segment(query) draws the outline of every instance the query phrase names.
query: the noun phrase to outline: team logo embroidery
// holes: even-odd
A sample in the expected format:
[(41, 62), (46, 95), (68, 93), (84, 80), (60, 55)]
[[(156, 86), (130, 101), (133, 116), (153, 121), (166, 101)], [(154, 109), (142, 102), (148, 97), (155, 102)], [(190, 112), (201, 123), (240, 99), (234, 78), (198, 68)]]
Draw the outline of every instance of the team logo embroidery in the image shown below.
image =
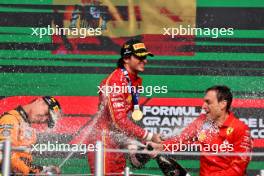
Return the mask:
[(145, 45), (143, 44), (145, 43), (137, 43), (139, 44), (134, 44), (133, 47), (135, 51), (143, 48), (144, 49), (146, 49)]
[(10, 130), (4, 129), (2, 132), (2, 136), (7, 137), (9, 137), (11, 134)]
[(201, 142), (205, 140), (206, 136), (205, 132), (203, 130), (198, 136), (198, 140)]
[(233, 132), (234, 128), (230, 127), (228, 127), (226, 133), (228, 135), (229, 135)]

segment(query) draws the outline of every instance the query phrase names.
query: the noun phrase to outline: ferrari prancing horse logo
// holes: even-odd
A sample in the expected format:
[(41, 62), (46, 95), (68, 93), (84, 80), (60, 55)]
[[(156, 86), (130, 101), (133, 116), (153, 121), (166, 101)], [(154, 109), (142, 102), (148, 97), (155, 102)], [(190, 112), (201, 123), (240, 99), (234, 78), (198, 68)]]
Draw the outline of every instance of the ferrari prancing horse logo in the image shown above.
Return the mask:
[(234, 128), (230, 127), (228, 127), (226, 131), (226, 134), (229, 135), (233, 132)]

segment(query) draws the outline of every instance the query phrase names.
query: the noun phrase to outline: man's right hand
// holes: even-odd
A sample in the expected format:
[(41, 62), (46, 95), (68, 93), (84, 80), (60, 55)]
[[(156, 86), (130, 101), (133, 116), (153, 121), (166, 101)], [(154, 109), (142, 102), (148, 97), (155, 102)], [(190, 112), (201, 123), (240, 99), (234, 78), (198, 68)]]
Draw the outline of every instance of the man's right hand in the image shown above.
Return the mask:
[(160, 134), (156, 134), (154, 133), (152, 138), (151, 139), (152, 142), (157, 143), (161, 143), (162, 142)]
[(149, 154), (151, 158), (155, 158), (159, 153), (163, 151), (163, 145), (161, 144), (156, 143), (152, 142), (148, 142), (145, 144), (149, 147), (147, 148), (152, 148), (152, 150), (148, 150), (148, 156)]

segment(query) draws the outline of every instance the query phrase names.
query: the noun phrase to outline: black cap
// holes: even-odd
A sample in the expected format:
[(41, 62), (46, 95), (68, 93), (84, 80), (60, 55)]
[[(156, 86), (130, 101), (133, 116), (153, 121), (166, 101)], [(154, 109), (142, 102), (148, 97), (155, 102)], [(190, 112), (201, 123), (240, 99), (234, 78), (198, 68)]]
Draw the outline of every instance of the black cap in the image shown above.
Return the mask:
[(137, 39), (131, 39), (127, 41), (122, 47), (120, 53), (121, 57), (128, 56), (132, 55), (132, 54), (138, 57), (142, 57), (149, 56), (153, 57), (154, 55), (150, 52), (149, 52), (145, 46), (145, 44), (141, 41)]
[(53, 128), (55, 124), (55, 121), (58, 119), (61, 112), (61, 107), (59, 103), (54, 97), (50, 96), (46, 96), (42, 97), (46, 104), (48, 105), (49, 109), (49, 113), (50, 117), (47, 122), (49, 128)]

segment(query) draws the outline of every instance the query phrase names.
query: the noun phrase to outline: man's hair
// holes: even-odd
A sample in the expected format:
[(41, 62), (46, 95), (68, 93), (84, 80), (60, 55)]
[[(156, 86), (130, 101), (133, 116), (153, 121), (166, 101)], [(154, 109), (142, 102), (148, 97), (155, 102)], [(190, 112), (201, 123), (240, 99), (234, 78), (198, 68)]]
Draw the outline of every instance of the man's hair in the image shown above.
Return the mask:
[(217, 99), (219, 103), (221, 101), (225, 101), (227, 102), (226, 111), (229, 111), (230, 109), (233, 97), (229, 87), (228, 87), (224, 85), (215, 85), (217, 86), (213, 86), (207, 89), (206, 92), (207, 93), (209, 91), (216, 91), (217, 95)]
[(122, 57), (117, 61), (117, 68), (123, 68), (125, 63), (124, 59), (129, 58), (130, 58), (131, 55), (126, 56)]
[(117, 62), (117, 68), (123, 68), (124, 66), (124, 62), (125, 64), (124, 60), (125, 59), (121, 57)]

